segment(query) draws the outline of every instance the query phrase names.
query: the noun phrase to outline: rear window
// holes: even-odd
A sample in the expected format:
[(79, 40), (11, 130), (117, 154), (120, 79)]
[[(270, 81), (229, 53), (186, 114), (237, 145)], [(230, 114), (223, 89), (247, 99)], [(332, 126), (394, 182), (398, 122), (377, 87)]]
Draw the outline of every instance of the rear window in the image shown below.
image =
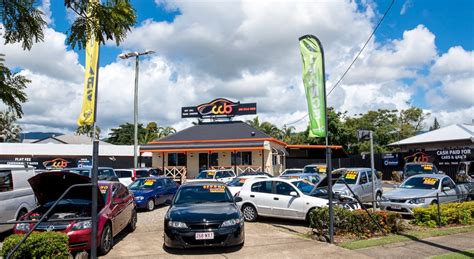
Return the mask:
[(117, 175), (119, 178), (123, 178), (132, 177), (132, 172), (127, 170), (117, 170), (115, 171)]
[(270, 193), (272, 193), (272, 181), (261, 181), (263, 182), (259, 182), (252, 184), (251, 189), (252, 192)]
[(216, 172), (214, 171), (203, 171), (201, 172), (200, 172), (198, 176), (197, 175), (196, 179), (213, 179), (216, 174)]
[(5, 192), (13, 190), (13, 184), (12, 175), (10, 170), (3, 170), (5, 171), (0, 171), (0, 192)]
[(144, 177), (148, 177), (149, 175), (148, 171), (146, 170), (136, 170), (136, 177), (140, 178)]

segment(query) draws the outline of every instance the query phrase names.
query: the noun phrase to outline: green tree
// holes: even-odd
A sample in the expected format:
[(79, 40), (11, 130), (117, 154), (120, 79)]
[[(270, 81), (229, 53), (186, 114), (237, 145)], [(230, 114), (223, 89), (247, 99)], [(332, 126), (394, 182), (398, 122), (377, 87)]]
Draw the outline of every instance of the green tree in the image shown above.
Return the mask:
[(176, 129), (172, 128), (174, 127), (164, 127), (160, 128), (159, 132), (158, 133), (158, 138), (162, 138), (173, 134), (176, 133)]
[(430, 126), (429, 131), (435, 130), (440, 128), (440, 124), (438, 122), (436, 117), (435, 116), (433, 123), (433, 124), (434, 125)]
[(269, 122), (260, 122), (260, 121), (257, 115), (256, 117), (251, 120), (248, 120), (245, 122), (254, 128), (261, 131), (274, 138), (278, 139), (282, 139), (283, 137), (283, 132), (278, 127), (273, 124)]
[[(94, 134), (94, 130), (92, 125), (81, 125), (83, 126), (78, 126), (75, 132), (76, 135), (84, 135), (89, 137), (92, 138)], [(97, 125), (96, 127), (96, 131), (95, 133), (96, 139), (99, 139), (100, 137), (101, 130)]]
[(13, 73), (3, 64), (4, 60), (3, 57), (4, 55), (0, 54), (0, 99), (8, 108), (12, 109), (16, 117), (21, 118), (23, 114), (23, 112), (21, 104), (27, 101), (27, 97), (24, 91), (27, 84), (32, 82), (25, 77), (17, 73)]
[[(110, 134), (109, 132), (109, 137), (107, 140), (108, 143), (119, 145), (133, 145), (134, 141), (134, 124), (130, 123), (120, 124), (118, 128), (112, 128)], [(147, 133), (145, 127), (144, 129), (143, 124), (138, 124), (138, 134), (139, 140), (141, 135), (143, 135)]]
[(14, 113), (10, 110), (7, 110), (3, 112), (0, 112), (0, 142), (20, 142), (20, 139), (21, 127), (15, 123), (17, 119)]

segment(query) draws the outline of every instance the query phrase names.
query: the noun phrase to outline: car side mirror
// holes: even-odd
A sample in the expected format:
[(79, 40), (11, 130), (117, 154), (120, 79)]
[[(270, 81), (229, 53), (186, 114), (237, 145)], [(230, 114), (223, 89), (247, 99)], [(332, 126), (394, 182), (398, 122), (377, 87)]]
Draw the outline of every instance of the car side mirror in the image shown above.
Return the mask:
[(442, 190), (445, 192), (451, 190), (451, 188), (447, 186), (443, 187), (442, 186)]
[(242, 197), (234, 197), (234, 201), (235, 203), (242, 202), (243, 201)]
[(290, 196), (297, 197), (298, 197), (298, 193), (296, 191), (292, 191), (291, 193), (290, 191)]

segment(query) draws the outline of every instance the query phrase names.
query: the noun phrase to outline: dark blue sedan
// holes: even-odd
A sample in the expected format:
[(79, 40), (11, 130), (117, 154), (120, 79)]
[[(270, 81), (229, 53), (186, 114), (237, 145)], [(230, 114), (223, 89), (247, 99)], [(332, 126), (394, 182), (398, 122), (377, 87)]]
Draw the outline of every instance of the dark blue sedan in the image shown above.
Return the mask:
[(145, 178), (140, 178), (131, 183), (128, 187), (133, 194), (135, 203), (137, 208), (145, 209), (152, 212), (156, 205), (163, 204), (168, 200), (171, 200), (176, 192), (179, 186), (175, 181), (170, 178), (162, 177), (147, 177)]

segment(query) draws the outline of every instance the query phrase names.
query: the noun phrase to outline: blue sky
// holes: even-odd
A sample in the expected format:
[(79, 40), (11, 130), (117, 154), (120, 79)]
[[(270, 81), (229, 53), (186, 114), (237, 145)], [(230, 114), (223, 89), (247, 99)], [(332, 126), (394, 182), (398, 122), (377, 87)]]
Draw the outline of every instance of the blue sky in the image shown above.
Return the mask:
[[(151, 48), (158, 53), (141, 60), (140, 81), (140, 121), (157, 121), (162, 125), (171, 125), (179, 129), (189, 126), (191, 121), (180, 119), (180, 107), (198, 104), (219, 97), (224, 97), (238, 101), (258, 103), (260, 118), (281, 126), (304, 116), (306, 112), (301, 76), (301, 62), (297, 41), (298, 37), (305, 34), (314, 34), (320, 38), (325, 48), (327, 86), (332, 86), (351, 62), (389, 5), (389, 0), (361, 0), (354, 3), (342, 0), (328, 1), (257, 1), (241, 0), (223, 1), (131, 0), (138, 17), (137, 23), (120, 47), (108, 45), (101, 47), (99, 85), (99, 124), (104, 131), (133, 119), (132, 106), (133, 62), (116, 58), (122, 51), (142, 51)], [(377, 108), (405, 109), (412, 105), (420, 107), (432, 115), (427, 120), (428, 127), (435, 116), (442, 125), (472, 121), (474, 109), (474, 0), (445, 1), (437, 0), (397, 0), (367, 48), (339, 86), (328, 99), (329, 104), (338, 110), (356, 114)], [(29, 53), (16, 46), (6, 46), (7, 64), (33, 80), (27, 91), (29, 102), (24, 106), (25, 116), (20, 122), (25, 130), (47, 130), (72, 131), (75, 127), (75, 120), (80, 109), (84, 50), (71, 50), (64, 42), (73, 15), (67, 12), (61, 0), (43, 0), (44, 9), (50, 11), (52, 20), (44, 42), (35, 46)], [(295, 126), (300, 130), (306, 127), (307, 121), (303, 120)], [(67, 119), (58, 121), (50, 119), (57, 116)], [(50, 103), (52, 107), (44, 108), (44, 102)], [(44, 95), (44, 91), (57, 94)]]

